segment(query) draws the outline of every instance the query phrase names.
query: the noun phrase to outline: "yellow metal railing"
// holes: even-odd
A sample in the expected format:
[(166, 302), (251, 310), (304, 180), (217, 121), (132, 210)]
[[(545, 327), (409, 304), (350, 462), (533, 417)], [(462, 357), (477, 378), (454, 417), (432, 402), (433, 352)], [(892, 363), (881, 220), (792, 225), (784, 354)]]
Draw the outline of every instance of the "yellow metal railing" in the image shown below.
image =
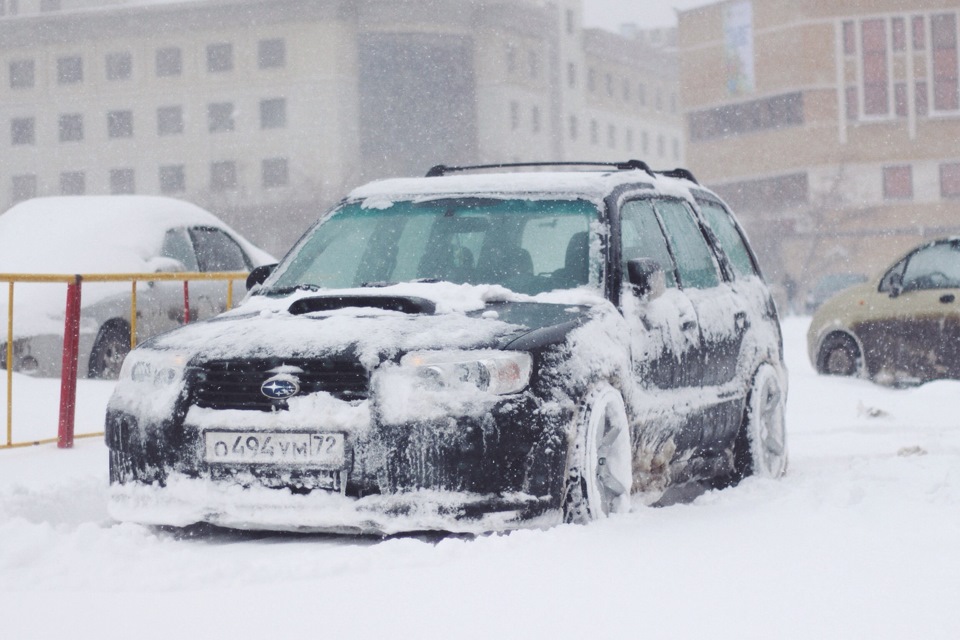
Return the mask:
[[(0, 450), (11, 448), (57, 442), (63, 447), (70, 447), (74, 438), (94, 437), (103, 435), (103, 431), (78, 434), (73, 434), (73, 417), (76, 386), (76, 366), (72, 370), (72, 381), (65, 366), (61, 381), (61, 422), (59, 437), (19, 442), (13, 442), (13, 385), (14, 287), (16, 283), (59, 283), (77, 287), (77, 300), (83, 283), (131, 282), (130, 327), (130, 343), (132, 349), (137, 343), (137, 286), (139, 282), (180, 281), (184, 282), (184, 320), (189, 322), (189, 281), (218, 280), (227, 281), (226, 308), (233, 308), (233, 281), (246, 279), (248, 272), (183, 272), (179, 273), (135, 273), (113, 274), (0, 274), (0, 282), (8, 283), (8, 298), (6, 342), (6, 443), (0, 443)], [(64, 437), (64, 411), (69, 414), (69, 438)], [(66, 398), (68, 389), (72, 392), (72, 398)], [(69, 342), (65, 334), (64, 345)], [(71, 323), (69, 313), (66, 322)], [(74, 361), (77, 354), (72, 353)], [(74, 343), (74, 352), (78, 346)]]

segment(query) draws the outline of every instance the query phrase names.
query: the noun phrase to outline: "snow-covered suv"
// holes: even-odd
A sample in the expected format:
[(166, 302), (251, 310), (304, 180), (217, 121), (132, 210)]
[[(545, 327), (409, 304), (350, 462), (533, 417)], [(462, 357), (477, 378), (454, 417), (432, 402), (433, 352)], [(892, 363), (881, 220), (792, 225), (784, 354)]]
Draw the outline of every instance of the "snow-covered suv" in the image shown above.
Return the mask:
[(750, 474), (780, 476), (786, 467), (784, 420), (786, 382), (777, 312), (742, 231), (726, 206), (685, 170), (653, 171), (639, 160), (581, 170), (484, 172), (437, 166), (425, 178), (382, 180), (356, 189), (311, 229), (276, 267), (251, 272), (249, 296), (237, 309), (150, 340), (129, 354), (105, 418), (110, 454), (111, 512), (117, 519), (176, 526), (200, 522), (248, 528), (387, 533), (404, 530), (478, 531), (596, 519), (630, 509), (631, 499), (656, 502), (671, 488), (699, 485), (726, 486)]

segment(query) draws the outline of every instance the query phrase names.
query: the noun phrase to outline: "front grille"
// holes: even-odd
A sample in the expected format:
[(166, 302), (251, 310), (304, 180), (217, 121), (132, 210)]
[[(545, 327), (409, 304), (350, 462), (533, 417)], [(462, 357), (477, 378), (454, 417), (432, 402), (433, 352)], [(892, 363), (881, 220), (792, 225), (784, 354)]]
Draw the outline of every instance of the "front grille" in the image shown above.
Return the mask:
[(323, 391), (343, 400), (362, 400), (368, 396), (369, 377), (367, 372), (357, 360), (333, 357), (309, 359), (281, 359), (277, 358), (221, 361), (212, 361), (190, 367), (187, 373), (193, 404), (202, 408), (256, 410), (268, 411), (286, 408), (286, 402), (271, 399), (261, 394), (261, 385), (279, 372), (289, 373), (296, 378), (300, 386), (299, 396)]

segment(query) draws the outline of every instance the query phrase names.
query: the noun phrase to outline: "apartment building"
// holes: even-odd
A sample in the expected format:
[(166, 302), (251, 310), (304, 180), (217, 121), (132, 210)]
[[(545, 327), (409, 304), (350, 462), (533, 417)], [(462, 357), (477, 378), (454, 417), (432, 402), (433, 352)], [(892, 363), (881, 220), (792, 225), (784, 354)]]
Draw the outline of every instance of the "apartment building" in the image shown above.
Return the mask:
[(162, 194), (193, 201), (212, 210), (266, 248), (279, 253), (347, 189), (371, 178), (421, 174), (433, 164), (478, 163), (529, 160), (616, 160), (639, 156), (654, 166), (673, 167), (684, 163), (675, 53), (634, 38), (582, 28), (580, 0), (270, 0), (187, 0), (145, 3), (101, 0), (65, 0), (55, 3), (20, 0), (14, 13), (6, 0), (0, 22), (0, 119), (9, 131), (0, 137), (0, 211), (20, 200), (41, 195), (125, 193)]
[(734, 204), (762, 252), (766, 269), (775, 277), (810, 287), (824, 274), (842, 272), (871, 274), (923, 239), (960, 232), (960, 104), (958, 53), (959, 0), (729, 0), (680, 14), (678, 33), (682, 102), (685, 106), (688, 163), (698, 176)]

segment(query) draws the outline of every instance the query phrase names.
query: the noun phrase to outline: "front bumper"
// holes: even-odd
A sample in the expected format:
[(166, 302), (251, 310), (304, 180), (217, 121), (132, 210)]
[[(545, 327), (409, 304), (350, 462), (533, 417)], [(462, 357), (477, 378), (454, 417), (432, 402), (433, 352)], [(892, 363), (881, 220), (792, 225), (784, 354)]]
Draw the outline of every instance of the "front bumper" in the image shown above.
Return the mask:
[(549, 496), (537, 497), (520, 493), (493, 495), (459, 492), (424, 490), (354, 498), (327, 491), (315, 491), (302, 495), (288, 491), (256, 486), (243, 487), (232, 482), (171, 475), (163, 486), (134, 483), (111, 485), (108, 507), (110, 515), (118, 520), (150, 525), (186, 526), (201, 523), (239, 529), (378, 535), (390, 535), (403, 532), (438, 531), (475, 534), (521, 528), (552, 526), (561, 522), (560, 511)]

